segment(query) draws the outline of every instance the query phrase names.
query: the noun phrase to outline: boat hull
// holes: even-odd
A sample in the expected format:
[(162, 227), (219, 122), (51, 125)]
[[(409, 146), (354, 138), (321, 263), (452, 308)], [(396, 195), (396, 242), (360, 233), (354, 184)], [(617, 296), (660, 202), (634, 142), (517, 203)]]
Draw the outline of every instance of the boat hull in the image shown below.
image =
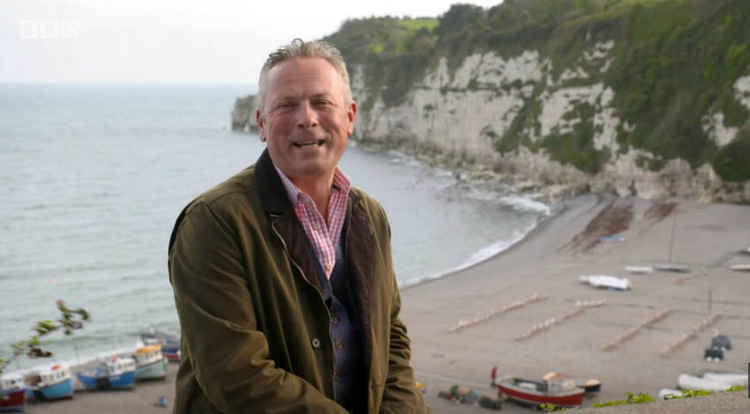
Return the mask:
[(584, 389), (579, 389), (568, 392), (556, 394), (547, 393), (522, 389), (509, 384), (500, 383), (496, 385), (499, 391), (510, 399), (526, 404), (537, 405), (546, 403), (566, 407), (574, 407), (582, 405), (584, 397)]
[(102, 390), (125, 389), (132, 389), (135, 385), (135, 371), (130, 371), (122, 374), (110, 376), (97, 376), (78, 373), (77, 377), (80, 383), (88, 390)]
[(57, 383), (41, 387), (33, 390), (33, 394), (36, 399), (49, 401), (63, 399), (72, 399), (74, 390), (72, 378), (67, 378)]
[(173, 362), (180, 362), (180, 357), (179, 351), (181, 346), (178, 344), (169, 343), (162, 346), (162, 354), (168, 361)]
[(141, 380), (160, 379), (166, 379), (166, 366), (167, 362), (166, 359), (161, 359), (144, 365), (136, 366), (135, 377), (137, 381)]
[(5, 392), (0, 395), (0, 412), (23, 412), (25, 405), (25, 399), (26, 393), (24, 389), (21, 388), (13, 391)]

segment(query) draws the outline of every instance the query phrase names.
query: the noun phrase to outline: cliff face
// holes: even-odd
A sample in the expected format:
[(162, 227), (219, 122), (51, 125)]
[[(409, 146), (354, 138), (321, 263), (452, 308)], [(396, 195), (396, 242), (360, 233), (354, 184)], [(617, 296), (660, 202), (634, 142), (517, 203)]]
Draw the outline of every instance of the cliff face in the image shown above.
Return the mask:
[[(685, 159), (671, 158), (658, 170), (652, 171), (641, 161), (661, 158), (650, 151), (619, 144), (618, 131), (630, 132), (636, 127), (622, 120), (612, 103), (615, 97), (614, 89), (592, 78), (581, 66), (567, 67), (556, 80), (551, 62), (536, 50), (527, 50), (506, 60), (492, 52), (469, 55), (451, 77), (445, 58), (410, 91), (402, 103), (391, 106), (385, 105), (380, 97), (376, 97), (374, 105), (359, 112), (355, 138), (367, 144), (440, 159), (446, 163), (465, 167), (488, 168), (497, 173), (512, 174), (540, 185), (563, 184), (572, 191), (613, 191), (620, 195), (637, 195), (648, 199), (673, 195), (737, 202), (750, 202), (750, 181), (735, 183), (723, 181), (708, 162), (693, 168)], [(585, 158), (579, 166), (560, 160), (554, 152), (577, 149), (535, 148), (522, 144), (505, 152), (497, 150), (497, 139), (508, 133), (514, 122), (529, 105), (539, 108), (533, 118), (536, 128), (526, 128), (520, 132), (532, 144), (538, 144), (551, 135), (578, 134), (581, 125), (592, 124), (591, 152), (581, 156), (595, 158), (603, 151), (611, 155), (599, 167), (591, 167)], [(723, 112), (707, 112), (701, 120), (705, 134), (719, 149), (737, 140), (739, 128), (725, 125)], [(597, 64), (599, 71), (605, 71), (612, 60), (610, 53), (615, 41), (593, 43), (584, 53), (584, 62)], [(359, 102), (370, 98), (364, 79), (362, 65), (352, 70), (353, 94)], [(736, 99), (750, 110), (750, 74), (736, 80), (733, 86)], [(750, 163), (750, 152), (745, 155)]]

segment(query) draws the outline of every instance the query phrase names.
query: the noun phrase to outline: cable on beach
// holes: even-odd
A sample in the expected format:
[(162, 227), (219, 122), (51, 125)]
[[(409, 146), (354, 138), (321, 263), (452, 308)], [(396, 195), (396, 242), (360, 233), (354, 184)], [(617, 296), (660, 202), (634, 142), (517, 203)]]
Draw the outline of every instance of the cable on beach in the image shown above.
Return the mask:
[(590, 301), (577, 301), (574, 309), (558, 318), (553, 317), (548, 319), (543, 322), (536, 324), (528, 331), (524, 334), (516, 338), (516, 341), (521, 341), (527, 339), (540, 332), (546, 330), (567, 320), (584, 313), (587, 308), (590, 308), (602, 306), (606, 304), (606, 299), (600, 299), (602, 300)]
[(720, 318), (720, 314), (715, 314), (701, 321), (696, 327), (682, 335), (679, 340), (664, 349), (660, 354), (663, 357), (667, 357), (690, 340), (697, 337), (698, 334), (709, 327), (717, 322)]
[(535, 293), (528, 298), (511, 303), (499, 308), (494, 308), (469, 320), (461, 320), (453, 327), (448, 330), (452, 333), (473, 326), (489, 319), (497, 314), (504, 313), (523, 307), (529, 304), (545, 300), (547, 297), (542, 296), (535, 292)]
[(621, 344), (631, 339), (642, 329), (648, 326), (653, 325), (662, 320), (666, 318), (672, 311), (671, 309), (667, 309), (653, 316), (638, 326), (627, 331), (613, 340), (613, 341), (606, 345), (602, 347), (602, 350), (607, 351), (611, 351), (617, 348)]

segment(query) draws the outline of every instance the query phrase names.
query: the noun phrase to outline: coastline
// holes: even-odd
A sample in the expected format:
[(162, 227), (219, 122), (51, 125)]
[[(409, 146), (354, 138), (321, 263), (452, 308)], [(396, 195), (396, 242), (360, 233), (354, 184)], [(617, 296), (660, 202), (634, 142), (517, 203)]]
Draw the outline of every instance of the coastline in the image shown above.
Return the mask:
[[(446, 278), (460, 275), (464, 272), (481, 265), (486, 262), (497, 258), (503, 255), (508, 254), (515, 249), (520, 248), (537, 234), (543, 231), (546, 226), (564, 212), (569, 209), (569, 203), (575, 201), (570, 201), (566, 203), (564, 202), (551, 206), (551, 211), (549, 215), (542, 217), (536, 225), (524, 234), (518, 240), (511, 243), (506, 247), (478, 261), (472, 262), (466, 265), (460, 265), (452, 269), (449, 269), (444, 272), (439, 273), (433, 277), (425, 277), (413, 283), (400, 287), (400, 291), (404, 291), (410, 289)], [(582, 196), (578, 196), (570, 200), (577, 199)]]

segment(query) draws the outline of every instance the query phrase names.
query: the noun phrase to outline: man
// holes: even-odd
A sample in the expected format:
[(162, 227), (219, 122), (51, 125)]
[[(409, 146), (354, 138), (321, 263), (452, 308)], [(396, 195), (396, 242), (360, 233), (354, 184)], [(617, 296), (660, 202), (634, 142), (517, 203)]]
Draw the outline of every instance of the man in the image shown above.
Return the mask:
[(182, 359), (176, 382), (175, 413), (420, 413), (428, 411), (415, 384), (406, 329), (399, 317), (400, 297), (392, 266), (389, 225), (381, 205), (351, 185), (337, 166), (353, 129), (357, 106), (352, 100), (345, 63), (337, 49), (324, 42), (304, 42), (298, 39), (269, 56), (261, 72), (256, 116), (261, 138), (268, 145), (257, 163), (198, 197), (183, 210), (172, 233), (169, 251), (169, 269), (182, 331)]

